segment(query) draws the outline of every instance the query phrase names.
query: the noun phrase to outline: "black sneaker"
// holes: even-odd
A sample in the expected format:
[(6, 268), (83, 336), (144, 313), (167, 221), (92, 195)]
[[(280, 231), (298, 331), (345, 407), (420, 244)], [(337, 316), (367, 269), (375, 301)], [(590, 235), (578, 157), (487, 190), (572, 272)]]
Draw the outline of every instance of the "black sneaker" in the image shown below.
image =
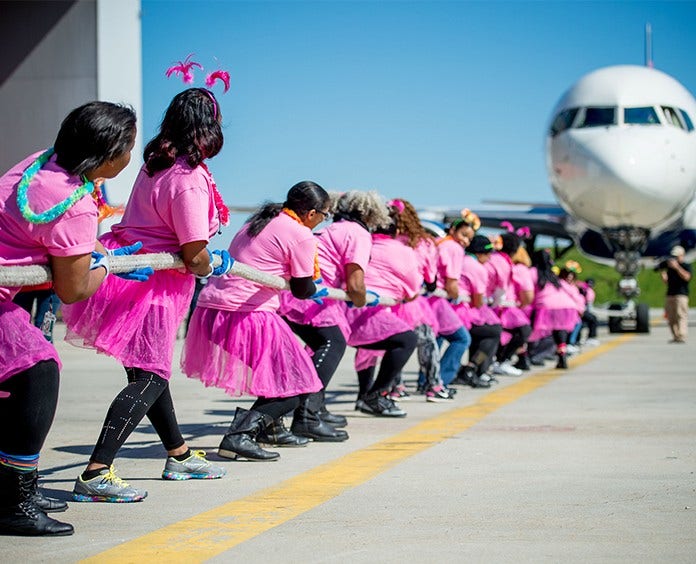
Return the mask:
[(362, 405), (358, 408), (361, 412), (372, 415), (386, 417), (404, 417), (408, 414), (394, 403), (395, 402), (388, 397), (377, 392), (374, 392), (363, 397)]

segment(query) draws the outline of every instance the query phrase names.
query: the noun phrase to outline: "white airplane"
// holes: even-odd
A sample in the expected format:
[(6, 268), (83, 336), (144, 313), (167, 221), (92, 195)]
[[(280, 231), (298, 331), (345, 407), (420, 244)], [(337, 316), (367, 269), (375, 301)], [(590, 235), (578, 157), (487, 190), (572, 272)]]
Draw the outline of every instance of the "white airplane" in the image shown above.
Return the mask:
[[(546, 160), (550, 183), (561, 207), (545, 204), (508, 204), (507, 209), (477, 209), (484, 225), (497, 226), (501, 220), (508, 220), (516, 226), (530, 225), (532, 233), (570, 239), (580, 251), (597, 262), (613, 265), (622, 276), (619, 289), (626, 303), (610, 305), (609, 330), (649, 332), (648, 307), (634, 302), (639, 293), (636, 276), (641, 267), (655, 267), (677, 243), (687, 250), (686, 260), (693, 261), (696, 253), (696, 100), (677, 80), (651, 67), (625, 65), (602, 68), (581, 77), (560, 99), (553, 111), (546, 137)], [(447, 210), (442, 218), (445, 222), (459, 215), (457, 210)]]

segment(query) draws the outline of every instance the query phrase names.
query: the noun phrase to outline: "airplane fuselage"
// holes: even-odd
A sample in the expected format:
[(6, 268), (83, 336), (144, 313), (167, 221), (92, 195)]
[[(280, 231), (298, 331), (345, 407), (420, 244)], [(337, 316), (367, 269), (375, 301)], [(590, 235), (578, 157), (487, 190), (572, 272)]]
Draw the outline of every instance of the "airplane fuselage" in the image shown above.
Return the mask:
[(653, 235), (677, 222), (696, 195), (696, 101), (684, 87), (670, 76), (651, 68), (636, 66), (615, 66), (597, 70), (583, 77), (565, 93), (554, 110), (547, 140), (547, 169), (552, 187), (560, 203), (569, 214), (589, 227), (601, 232), (607, 229), (628, 228), (642, 229)]

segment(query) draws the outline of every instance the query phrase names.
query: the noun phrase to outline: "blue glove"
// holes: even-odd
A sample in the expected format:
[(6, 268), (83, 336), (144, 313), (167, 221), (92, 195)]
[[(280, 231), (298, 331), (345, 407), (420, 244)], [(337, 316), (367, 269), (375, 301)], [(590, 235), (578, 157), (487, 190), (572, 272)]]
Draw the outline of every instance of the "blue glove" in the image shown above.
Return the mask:
[(211, 276), (222, 276), (228, 273), (232, 267), (235, 261), (230, 255), (227, 250), (214, 250), (211, 254), (209, 250), (209, 252), (212, 266), (213, 256), (219, 256), (221, 260), (221, 264), (218, 266), (213, 268)]
[(380, 297), (376, 292), (370, 290), (366, 290), (366, 307), (373, 307), (379, 305), (379, 301)]
[(328, 296), (328, 288), (324, 287), (318, 289), (313, 295), (308, 298), (312, 300), (316, 303), (320, 305), (323, 305), (323, 300), (320, 298), (327, 296)]
[(110, 271), (108, 256), (100, 253), (94, 250), (91, 255), (91, 261), (89, 270), (94, 270), (100, 267), (104, 268), (106, 271), (107, 276)]
[[(132, 281), (145, 282), (154, 274), (154, 270), (148, 266), (146, 267), (141, 267), (128, 272), (114, 273), (117, 276), (123, 279)], [(143, 243), (139, 241), (131, 245), (107, 250), (107, 254), (114, 257), (121, 256), (126, 256), (133, 255), (143, 247)]]
[(120, 273), (113, 273), (117, 276), (123, 279), (133, 281), (144, 282), (148, 280), (150, 276), (154, 275), (154, 270), (150, 266), (146, 267), (141, 267), (136, 269), (132, 271)]
[(134, 254), (141, 249), (143, 245), (142, 242), (139, 241), (131, 245), (114, 249), (107, 250), (107, 254), (110, 256), (126, 256)]

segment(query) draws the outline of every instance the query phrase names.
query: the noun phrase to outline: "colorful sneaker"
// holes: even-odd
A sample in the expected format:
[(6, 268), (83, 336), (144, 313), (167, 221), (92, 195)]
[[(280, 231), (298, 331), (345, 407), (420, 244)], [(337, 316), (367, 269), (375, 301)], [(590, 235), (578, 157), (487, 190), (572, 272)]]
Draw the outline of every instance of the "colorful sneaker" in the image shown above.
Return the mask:
[(444, 402), (449, 401), (453, 399), (450, 395), (448, 391), (443, 387), (438, 387), (427, 391), (425, 394), (427, 402)]
[(173, 457), (168, 457), (165, 467), (162, 474), (162, 478), (168, 480), (208, 479), (215, 479), (223, 477), (226, 473), (225, 469), (214, 465), (205, 459), (206, 452), (201, 450), (192, 450), (190, 456), (182, 462)]
[(127, 483), (116, 475), (113, 465), (110, 468), (101, 470), (100, 475), (86, 481), (82, 479), (81, 474), (76, 480), (73, 492), (73, 501), (96, 502), (117, 502), (124, 503), (142, 501), (147, 495), (146, 491), (133, 488)]

